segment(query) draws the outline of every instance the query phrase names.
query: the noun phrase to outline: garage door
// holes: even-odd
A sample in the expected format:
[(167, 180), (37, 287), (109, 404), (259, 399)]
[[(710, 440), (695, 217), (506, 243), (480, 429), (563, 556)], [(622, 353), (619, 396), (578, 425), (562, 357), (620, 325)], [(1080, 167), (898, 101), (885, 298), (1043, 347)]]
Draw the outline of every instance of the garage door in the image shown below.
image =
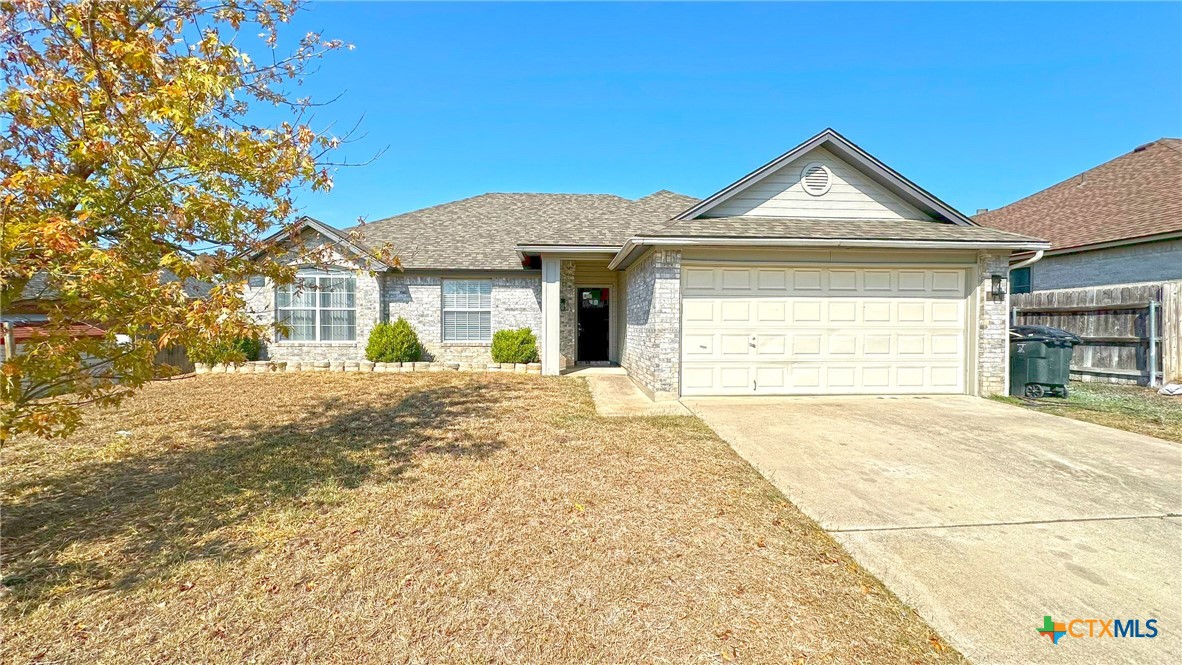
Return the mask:
[(965, 393), (966, 323), (966, 270), (959, 268), (830, 268), (786, 266), (752, 267), (685, 265), (683, 269), (682, 393), (686, 395)]

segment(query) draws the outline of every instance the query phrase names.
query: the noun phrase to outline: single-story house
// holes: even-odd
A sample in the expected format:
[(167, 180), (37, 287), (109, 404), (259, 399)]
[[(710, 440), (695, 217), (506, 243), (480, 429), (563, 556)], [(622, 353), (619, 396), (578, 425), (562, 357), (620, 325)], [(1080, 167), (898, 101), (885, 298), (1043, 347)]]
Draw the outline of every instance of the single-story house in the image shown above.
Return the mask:
[[(1002, 208), (978, 211), (973, 220), (982, 226), (1040, 237), (1050, 242), (1050, 248), (1038, 261), (1026, 267), (1016, 268), (1011, 275), (1012, 293), (1182, 280), (1182, 139), (1162, 138)], [(1016, 265), (1032, 257), (1028, 252), (1017, 252), (1011, 256)]]
[[(982, 227), (829, 128), (702, 200), (662, 190), (634, 201), (611, 195), (487, 194), (403, 214), (342, 231), (311, 219), (275, 242), (331, 248), (339, 260), (300, 271), (305, 288), (274, 285), (261, 278), (251, 281), (245, 297), (260, 322), (285, 322), (290, 334), (266, 347), (268, 357), (279, 360), (362, 360), (368, 333), (378, 321), (403, 317), (415, 328), (433, 360), (488, 362), (491, 336), (498, 329), (528, 327), (538, 332), (543, 373), (553, 375), (584, 362), (622, 365), (637, 384), (656, 399), (692, 395), (867, 394), (946, 393), (984, 395), (1005, 392), (1007, 377), (1007, 279), (1010, 254), (1049, 247), (1039, 239)], [(380, 262), (372, 248), (389, 243), (398, 254), (400, 266)], [(284, 254), (297, 263), (302, 252), (288, 246)]]

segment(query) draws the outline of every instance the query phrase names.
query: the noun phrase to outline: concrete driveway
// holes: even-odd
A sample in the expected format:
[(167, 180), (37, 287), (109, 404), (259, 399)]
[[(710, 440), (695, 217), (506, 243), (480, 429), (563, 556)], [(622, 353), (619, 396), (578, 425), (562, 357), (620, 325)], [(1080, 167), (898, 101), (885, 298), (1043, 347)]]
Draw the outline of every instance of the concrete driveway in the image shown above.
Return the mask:
[[(837, 539), (865, 567), (914, 608), (951, 643), (976, 663), (1182, 662), (1182, 445), (970, 397), (902, 398), (703, 398), (682, 400), (797, 505)], [(1057, 645), (1038, 633), (1046, 614), (1057, 622), (1075, 619), (1157, 619), (1158, 636), (1152, 639), (1063, 637)]]

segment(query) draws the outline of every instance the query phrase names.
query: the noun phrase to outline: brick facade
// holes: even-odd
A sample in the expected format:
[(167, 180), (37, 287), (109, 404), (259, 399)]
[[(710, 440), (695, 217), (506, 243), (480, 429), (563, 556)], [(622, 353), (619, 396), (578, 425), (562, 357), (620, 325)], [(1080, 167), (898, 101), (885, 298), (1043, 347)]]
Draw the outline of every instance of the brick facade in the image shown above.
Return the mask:
[(656, 399), (674, 399), (679, 397), (680, 362), (681, 272), (681, 252), (677, 250), (654, 250), (628, 268), (624, 275), (626, 306), (625, 334), (621, 362), (632, 378)]
[[(443, 343), (442, 338), (442, 281), (447, 278), (437, 275), (417, 275), (402, 273), (386, 274), (383, 308), (390, 322), (404, 317), (415, 330), (425, 350), (427, 361), (484, 363), (491, 362), (490, 343)], [(541, 285), (540, 276), (533, 274), (527, 276), (492, 276), (492, 305), (491, 321), (493, 332), (503, 329), (529, 328), (538, 334), (541, 328)], [(458, 278), (485, 278), (481, 275), (463, 275)]]
[(1045, 257), (1030, 267), (1033, 291), (1046, 290), (1178, 280), (1182, 280), (1182, 239), (1169, 240)]
[(1004, 285), (1008, 294), (1009, 253), (980, 252), (978, 259), (978, 274), (979, 278), (978, 295), (979, 309), (977, 315), (978, 336), (977, 355), (977, 384), (978, 394), (984, 397), (996, 394), (1006, 394), (1008, 390), (1007, 382), (1008, 370), (1008, 327), (1009, 305), (1008, 296), (1000, 300), (993, 300), (990, 295), (993, 274), (1007, 275)]
[(559, 293), (560, 301), (565, 303), (565, 307), (560, 309), (559, 320), (559, 351), (560, 355), (559, 368), (573, 367), (576, 363), (577, 325), (577, 290), (575, 284), (575, 261), (563, 260), (560, 264), (560, 274)]
[[(352, 361), (363, 360), (366, 340), (379, 319), (382, 294), (382, 274), (363, 269), (363, 265), (338, 252), (331, 252), (329, 256), (322, 257), (338, 265), (340, 270), (352, 273), (355, 278), (356, 340), (349, 342), (322, 342), (272, 341), (265, 343), (260, 358), (264, 360), (285, 361)], [(275, 284), (268, 279), (256, 286), (247, 286), (243, 293), (248, 313), (260, 324), (270, 327), (276, 323), (275, 298)], [(307, 252), (320, 250), (329, 239), (308, 228), (300, 236), (299, 245), (288, 245), (288, 252), (276, 259), (298, 265)]]
[[(337, 255), (335, 260), (340, 270), (351, 272), (355, 278), (356, 340), (348, 342), (318, 342), (272, 341), (265, 343), (261, 359), (282, 362), (356, 362), (365, 360), (365, 349), (371, 331), (379, 321), (406, 318), (415, 330), (426, 351), (424, 361), (482, 364), (491, 362), (491, 343), (442, 343), (442, 275), (420, 275), (390, 272), (370, 272), (343, 256)], [(457, 274), (457, 278), (491, 279), (491, 326), (493, 331), (512, 328), (529, 328), (538, 334), (541, 327), (541, 281), (538, 272), (520, 274)], [(256, 286), (247, 286), (244, 292), (248, 312), (261, 324), (270, 327), (276, 322), (275, 286), (269, 279)], [(300, 242), (309, 247), (326, 240), (316, 232), (306, 232)], [(296, 262), (299, 251), (292, 251), (284, 258)]]

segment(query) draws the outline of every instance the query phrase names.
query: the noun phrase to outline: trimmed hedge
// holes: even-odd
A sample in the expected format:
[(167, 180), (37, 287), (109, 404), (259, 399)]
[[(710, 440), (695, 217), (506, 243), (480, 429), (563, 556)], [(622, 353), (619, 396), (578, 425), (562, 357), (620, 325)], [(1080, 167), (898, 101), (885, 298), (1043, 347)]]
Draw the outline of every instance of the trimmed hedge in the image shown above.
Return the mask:
[(370, 333), (366, 349), (366, 358), (372, 362), (416, 362), (421, 360), (423, 349), (413, 328), (405, 319), (400, 318), (393, 323), (385, 322), (378, 323)]
[(539, 357), (534, 333), (528, 327), (514, 330), (499, 330), (493, 336), (491, 352), (493, 362), (500, 363), (536, 363)]

